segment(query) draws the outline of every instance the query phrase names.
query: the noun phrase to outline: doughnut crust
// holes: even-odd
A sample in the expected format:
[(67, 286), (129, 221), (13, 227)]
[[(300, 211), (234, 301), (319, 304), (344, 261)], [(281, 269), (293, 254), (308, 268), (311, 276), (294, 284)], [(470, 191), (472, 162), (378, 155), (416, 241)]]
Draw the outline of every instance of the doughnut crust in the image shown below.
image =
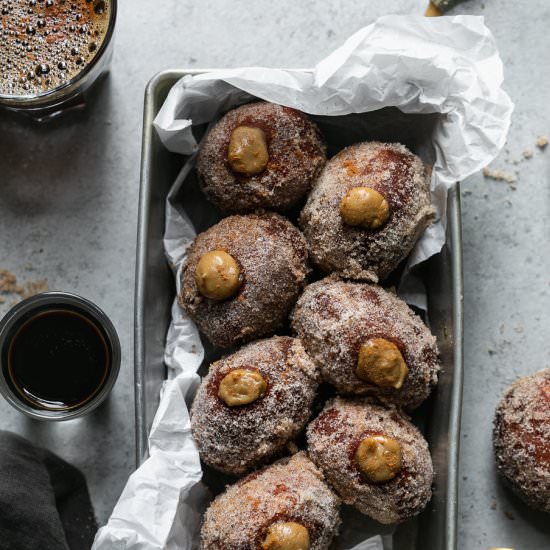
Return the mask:
[(534, 508), (550, 513), (550, 369), (545, 369), (535, 374), (516, 380), (504, 393), (496, 409), (493, 435), (494, 449), (498, 470), (510, 487), (526, 502)]
[[(328, 402), (321, 414), (310, 424), (307, 431), (308, 449), (311, 458), (324, 474), (327, 480), (346, 504), (350, 504), (363, 513), (384, 524), (398, 523), (410, 518), (422, 511), (430, 500), (432, 492), (433, 468), (428, 446), (421, 433), (402, 415), (395, 410), (383, 408), (364, 399), (346, 399), (338, 397)], [(354, 460), (354, 454), (362, 439), (373, 435), (384, 435), (395, 439), (401, 446), (401, 470), (396, 477), (386, 483), (376, 484), (364, 480)]]
[[(283, 217), (273, 213), (262, 213), (227, 217), (197, 236), (189, 248), (187, 259), (182, 270), (179, 303), (213, 344), (222, 347), (228, 347), (272, 334), (283, 324), (305, 283), (308, 272), (306, 243), (300, 231)], [(213, 250), (222, 250), (231, 255), (238, 263), (244, 279), (239, 291), (229, 299), (218, 301), (206, 298), (199, 292), (195, 279), (195, 270), (202, 255)]]
[[(317, 126), (304, 114), (294, 109), (266, 102), (258, 102), (238, 107), (225, 114), (204, 139), (198, 157), (197, 168), (202, 188), (207, 198), (223, 211), (230, 213), (245, 213), (261, 208), (283, 211), (297, 203), (310, 189), (326, 160), (325, 146)], [(264, 133), (267, 143), (269, 160), (266, 169), (256, 175), (248, 176), (234, 172), (228, 162), (228, 148), (233, 130), (241, 126), (260, 128)]]
[(279, 521), (291, 521), (299, 523), (308, 529), (310, 538), (310, 550), (327, 550), (340, 524), (339, 512), (340, 502), (338, 498), (325, 484), (321, 473), (302, 451), (291, 457), (283, 459), (260, 471), (255, 472), (228, 488), (212, 502), (205, 515), (202, 527), (200, 546), (201, 550), (260, 550), (268, 528), (273, 523)]
[[(323, 271), (337, 273), (347, 278), (377, 282), (386, 278), (408, 254), (423, 231), (431, 223), (435, 211), (431, 204), (429, 174), (421, 160), (403, 145), (374, 142), (364, 142), (347, 147), (329, 160), (315, 184), (301, 215), (300, 223), (307, 241), (312, 262)], [(360, 186), (369, 187), (380, 193), (389, 203), (390, 210), (389, 219), (385, 225), (376, 230), (346, 225), (343, 221), (340, 212), (340, 202), (349, 190)]]
[[(341, 281), (331, 276), (307, 286), (297, 303), (292, 315), (292, 327), (303, 343), (307, 352), (318, 366), (324, 379), (335, 387), (338, 393), (365, 395), (371, 395), (388, 404), (395, 404), (410, 409), (417, 407), (426, 399), (437, 381), (439, 369), (438, 350), (435, 338), (419, 317), (396, 295), (376, 285), (364, 283)], [(408, 367), (408, 373), (400, 389), (381, 387), (362, 380), (356, 373), (359, 351), (362, 344), (370, 338), (382, 338), (390, 341), (398, 347)]]
[[(283, 450), (287, 443), (294, 439), (303, 428), (310, 417), (319, 379), (318, 371), (298, 339), (287, 337), (274, 337), (249, 344), (230, 355), (212, 364), (197, 393), (191, 411), (192, 432), (202, 460), (211, 466), (228, 474), (239, 475), (261, 465)], [(267, 390), (262, 397), (247, 405), (232, 407), (227, 406), (218, 396), (220, 382), (227, 374), (236, 369), (249, 369), (260, 373), (267, 383)]]

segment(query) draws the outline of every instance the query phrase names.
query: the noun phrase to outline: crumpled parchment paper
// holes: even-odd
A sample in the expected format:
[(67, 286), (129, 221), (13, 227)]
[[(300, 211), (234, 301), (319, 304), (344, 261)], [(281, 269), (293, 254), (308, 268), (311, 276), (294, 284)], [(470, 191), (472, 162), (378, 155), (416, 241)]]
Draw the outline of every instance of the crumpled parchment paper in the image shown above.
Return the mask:
[[(334, 116), (375, 111), (385, 107), (397, 107), (404, 113), (440, 113), (431, 136), (431, 151), (424, 160), (433, 163), (432, 194), (438, 213), (438, 221), (425, 232), (410, 256), (409, 267), (419, 263), (440, 250), (445, 238), (445, 207), (448, 188), (489, 164), (504, 144), (510, 123), (513, 104), (502, 88), (503, 67), (492, 35), (480, 17), (466, 16), (431, 18), (404, 16), (387, 16), (360, 30), (314, 68), (314, 72), (257, 68), (229, 69), (183, 78), (175, 84), (154, 122), (158, 135), (169, 150), (190, 156), (174, 184), (167, 201), (165, 244), (167, 257), (173, 266), (181, 266), (187, 246), (194, 236), (194, 229), (182, 210), (175, 207), (174, 197), (194, 165), (194, 155), (198, 147), (191, 131), (192, 125), (210, 123), (231, 107), (249, 101), (252, 96), (296, 108), (313, 115)], [(200, 380), (196, 373), (203, 359), (203, 351), (196, 327), (174, 302), (165, 355), (170, 377), (162, 389), (160, 403), (149, 437), (149, 457), (129, 479), (107, 525), (99, 529), (93, 550), (134, 549), (144, 550), (196, 548), (201, 515), (210, 497), (201, 482), (200, 460), (191, 438), (187, 404)], [(335, 546), (344, 550), (387, 550), (391, 548), (391, 535), (378, 536), (364, 521), (353, 521), (351, 525), (344, 524), (344, 532)], [(412, 290), (409, 299), (422, 307), (421, 294)]]

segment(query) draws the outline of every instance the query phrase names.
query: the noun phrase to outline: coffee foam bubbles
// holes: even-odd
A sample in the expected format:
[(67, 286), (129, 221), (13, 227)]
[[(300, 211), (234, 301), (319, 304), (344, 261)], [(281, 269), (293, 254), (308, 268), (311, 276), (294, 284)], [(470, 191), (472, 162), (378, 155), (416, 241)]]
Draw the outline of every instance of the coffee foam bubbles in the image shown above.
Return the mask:
[(36, 95), (58, 87), (69, 81), (84, 69), (96, 56), (107, 33), (110, 15), (110, 0), (4, 0), (0, 0), (0, 94), (19, 96)]

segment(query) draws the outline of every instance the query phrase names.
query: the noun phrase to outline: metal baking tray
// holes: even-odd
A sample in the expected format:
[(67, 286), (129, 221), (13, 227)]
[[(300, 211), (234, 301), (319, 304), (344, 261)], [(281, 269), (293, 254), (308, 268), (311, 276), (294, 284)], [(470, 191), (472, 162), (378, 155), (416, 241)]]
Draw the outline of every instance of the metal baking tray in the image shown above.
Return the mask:
[[(437, 388), (430, 399), (413, 417), (425, 434), (431, 449), (436, 475), (433, 499), (424, 513), (396, 528), (393, 540), (394, 550), (456, 550), (458, 461), (461, 403), (462, 399), (463, 339), (462, 259), (460, 194), (458, 184), (449, 192), (448, 205), (447, 241), (441, 253), (430, 259), (420, 270), (428, 292), (429, 325), (438, 340), (443, 368)], [(159, 400), (159, 391), (166, 374), (163, 358), (165, 338), (170, 321), (170, 310), (175, 294), (173, 276), (164, 255), (163, 240), (166, 196), (184, 161), (183, 157), (165, 149), (154, 130), (152, 122), (173, 84), (184, 75), (207, 72), (203, 70), (171, 70), (157, 74), (149, 83), (145, 92), (137, 253), (135, 305), (135, 381), (136, 459), (138, 467), (147, 456), (147, 437)], [(410, 115), (384, 110), (366, 114), (373, 135), (362, 139), (398, 140), (396, 132), (407, 145), (420, 132), (426, 138), (434, 124), (434, 115)], [(212, 224), (216, 214), (197, 188), (185, 190), (180, 202), (185, 210), (191, 205), (191, 217), (199, 231)], [(359, 141), (362, 136), (353, 135), (354, 131), (350, 126), (350, 140)], [(213, 355), (207, 351), (209, 361)]]

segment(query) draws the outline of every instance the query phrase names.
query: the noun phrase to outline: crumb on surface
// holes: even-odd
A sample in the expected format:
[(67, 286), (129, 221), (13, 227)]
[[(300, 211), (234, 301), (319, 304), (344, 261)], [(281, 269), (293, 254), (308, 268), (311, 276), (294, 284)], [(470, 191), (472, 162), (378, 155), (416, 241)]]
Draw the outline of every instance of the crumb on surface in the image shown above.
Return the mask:
[(484, 178), (491, 179), (497, 181), (503, 181), (509, 183), (513, 183), (517, 182), (517, 175), (505, 171), (500, 169), (493, 169), (489, 167), (485, 167), (482, 171)]
[(529, 159), (533, 157), (534, 153), (532, 149), (525, 149), (522, 154), (525, 159)]
[(536, 141), (536, 146), (540, 149), (545, 149), (547, 146), (549, 142), (548, 137), (544, 135), (541, 135), (540, 137), (539, 135)]
[(0, 268), (0, 293), (5, 294), (10, 294), (15, 293), (16, 283), (17, 285), (17, 280), (14, 274), (9, 271), (10, 270)]
[(4, 268), (0, 268), (0, 304), (4, 304), (10, 297), (10, 307), (14, 306), (21, 300), (49, 290), (47, 279), (41, 279), (26, 281), (22, 283), (19, 282), (16, 275), (9, 270)]
[(49, 290), (48, 283), (46, 279), (38, 279), (40, 280), (28, 281), (24, 284), (22, 295), (21, 293), (22, 298), (26, 298), (45, 292)]

